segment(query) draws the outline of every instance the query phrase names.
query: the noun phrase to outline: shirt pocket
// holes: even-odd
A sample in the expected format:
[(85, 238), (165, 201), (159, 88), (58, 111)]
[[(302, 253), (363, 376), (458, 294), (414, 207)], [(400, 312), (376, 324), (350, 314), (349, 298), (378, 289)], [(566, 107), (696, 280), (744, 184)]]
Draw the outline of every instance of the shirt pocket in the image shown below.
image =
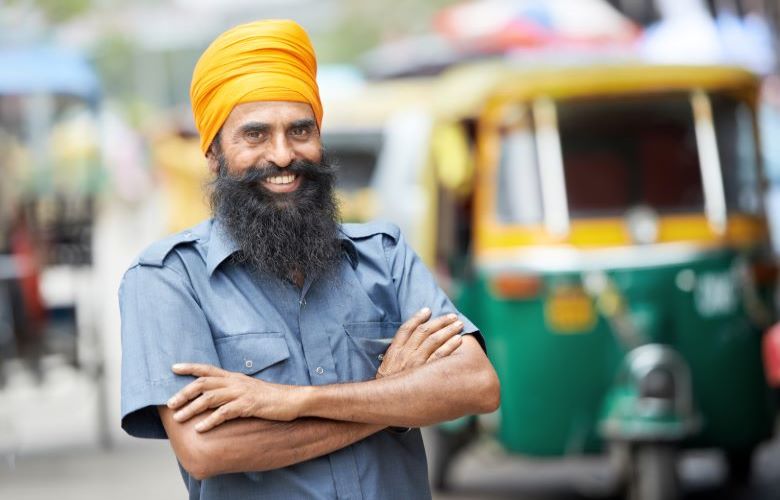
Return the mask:
[(287, 361), (290, 357), (290, 352), (283, 334), (276, 332), (259, 332), (257, 333), (248, 333), (236, 334), (216, 340), (215, 345), (222, 367), (229, 371), (240, 373), (267, 381), (279, 383), (289, 383), (292, 375)]
[(349, 340), (350, 354), (348, 363), (350, 380), (369, 380), (375, 378), (377, 370), (381, 364), (384, 355), (392, 340), (401, 324), (400, 322), (361, 322), (344, 324), (344, 328)]

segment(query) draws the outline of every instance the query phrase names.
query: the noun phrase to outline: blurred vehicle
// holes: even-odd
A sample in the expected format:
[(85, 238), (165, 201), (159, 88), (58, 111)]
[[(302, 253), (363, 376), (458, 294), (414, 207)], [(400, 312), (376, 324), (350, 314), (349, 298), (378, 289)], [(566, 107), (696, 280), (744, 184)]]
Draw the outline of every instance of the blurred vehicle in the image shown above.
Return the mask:
[[(722, 449), (735, 481), (748, 480), (755, 447), (771, 437), (776, 410), (762, 370), (762, 334), (776, 318), (772, 302), (776, 274), (761, 204), (762, 183), (756, 137), (757, 80), (746, 71), (724, 67), (668, 67), (626, 64), (513, 65), (503, 62), (460, 67), (445, 73), (435, 97), (431, 168), (439, 186), (433, 206), (437, 219), (425, 245), (434, 248), (433, 265), (460, 309), (481, 327), (502, 385), (502, 405), (494, 420), (481, 420), (508, 452), (535, 457), (608, 454), (615, 458), (622, 484), (631, 500), (675, 499), (679, 493), (676, 466), (678, 452), (689, 447)], [(479, 432), (474, 418), (441, 425), (433, 454), (434, 486), (446, 487), (452, 458)]]
[[(360, 222), (389, 215), (382, 211), (382, 207), (392, 206), (395, 213), (390, 218), (400, 221), (406, 230), (414, 231), (410, 224), (421, 211), (414, 201), (418, 192), (408, 192), (417, 186), (419, 173), (423, 170), (429, 145), (428, 136), (431, 124), (430, 101), (434, 80), (426, 77), (369, 82), (356, 86), (351, 92), (332, 95), (324, 100), (325, 112), (322, 141), (328, 158), (336, 164), (338, 169), (337, 191), (343, 220), (347, 222)], [(391, 201), (384, 198), (389, 193), (403, 193), (408, 204), (399, 207), (397, 197)]]
[(81, 56), (65, 51), (48, 47), (2, 49), (0, 53), (0, 165), (0, 339), (16, 339), (3, 350), (4, 357), (26, 357), (35, 367), (43, 354), (59, 354), (76, 367), (82, 364), (97, 374), (100, 365), (96, 338), (83, 334), (89, 331), (90, 312), (83, 297), (90, 293), (89, 280), (92, 258), (92, 231), (97, 200), (104, 180), (104, 171), (101, 164), (98, 112), (100, 89), (96, 74)]

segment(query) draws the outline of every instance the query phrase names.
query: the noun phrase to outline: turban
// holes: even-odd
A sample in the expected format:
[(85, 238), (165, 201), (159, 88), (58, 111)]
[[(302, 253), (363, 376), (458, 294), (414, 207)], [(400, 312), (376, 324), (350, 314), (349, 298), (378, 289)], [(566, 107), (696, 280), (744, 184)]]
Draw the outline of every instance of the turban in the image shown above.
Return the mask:
[(319, 127), (323, 112), (316, 80), (317, 65), (314, 50), (307, 34), (300, 25), (290, 20), (263, 20), (236, 26), (217, 37), (200, 57), (194, 69), (190, 92), (195, 123), (200, 135), (200, 149), (205, 153), (217, 133), (236, 104), (256, 101), (287, 101), (310, 103)]

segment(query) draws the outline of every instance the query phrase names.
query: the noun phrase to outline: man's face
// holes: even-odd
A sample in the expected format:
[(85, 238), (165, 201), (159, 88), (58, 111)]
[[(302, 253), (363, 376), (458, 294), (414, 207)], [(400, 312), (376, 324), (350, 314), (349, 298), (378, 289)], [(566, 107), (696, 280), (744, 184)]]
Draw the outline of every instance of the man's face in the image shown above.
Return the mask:
[[(263, 101), (244, 103), (235, 106), (223, 125), (218, 137), (224, 159), (230, 167), (230, 174), (237, 175), (256, 166), (275, 166), (283, 170), (296, 160), (318, 163), (322, 160), (322, 146), (314, 114), (308, 103)], [(300, 175), (279, 173), (262, 181), (263, 188), (275, 193), (289, 193), (297, 190), (301, 184)], [(216, 172), (220, 166), (217, 156), (212, 150), (207, 154), (211, 171)]]
[(238, 259), (256, 271), (273, 273), (281, 279), (296, 275), (321, 274), (332, 268), (341, 255), (338, 234), (339, 215), (334, 191), (335, 171), (323, 157), (319, 136), (311, 110), (307, 104), (261, 102), (237, 106), (224, 125), (218, 138), (219, 142), (210, 151), (209, 161), (217, 175), (212, 185), (211, 204), (215, 215), (239, 247)]

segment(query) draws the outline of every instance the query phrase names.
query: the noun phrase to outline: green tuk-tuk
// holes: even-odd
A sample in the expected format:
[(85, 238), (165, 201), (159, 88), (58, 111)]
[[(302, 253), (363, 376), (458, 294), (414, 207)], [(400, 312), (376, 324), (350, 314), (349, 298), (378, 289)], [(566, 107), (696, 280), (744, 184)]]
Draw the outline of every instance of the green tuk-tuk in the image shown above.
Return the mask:
[[(748, 478), (754, 449), (772, 436), (776, 408), (762, 371), (761, 346), (763, 332), (776, 319), (773, 301), (775, 274), (762, 207), (762, 187), (755, 118), (757, 80), (741, 69), (722, 67), (666, 67), (622, 64), (531, 68), (491, 63), (454, 69), (441, 77), (429, 174), (437, 188), (430, 200), (430, 240), (418, 243), (462, 310), (481, 327), (502, 385), (502, 403), (496, 424), (486, 426), (509, 453), (542, 458), (609, 453), (619, 458), (621, 483), (632, 500), (673, 499), (679, 495), (676, 461), (679, 450), (704, 447), (722, 449), (735, 480)], [(440, 427), (433, 482), (443, 488), (454, 453), (478, 427), (472, 419)]]

